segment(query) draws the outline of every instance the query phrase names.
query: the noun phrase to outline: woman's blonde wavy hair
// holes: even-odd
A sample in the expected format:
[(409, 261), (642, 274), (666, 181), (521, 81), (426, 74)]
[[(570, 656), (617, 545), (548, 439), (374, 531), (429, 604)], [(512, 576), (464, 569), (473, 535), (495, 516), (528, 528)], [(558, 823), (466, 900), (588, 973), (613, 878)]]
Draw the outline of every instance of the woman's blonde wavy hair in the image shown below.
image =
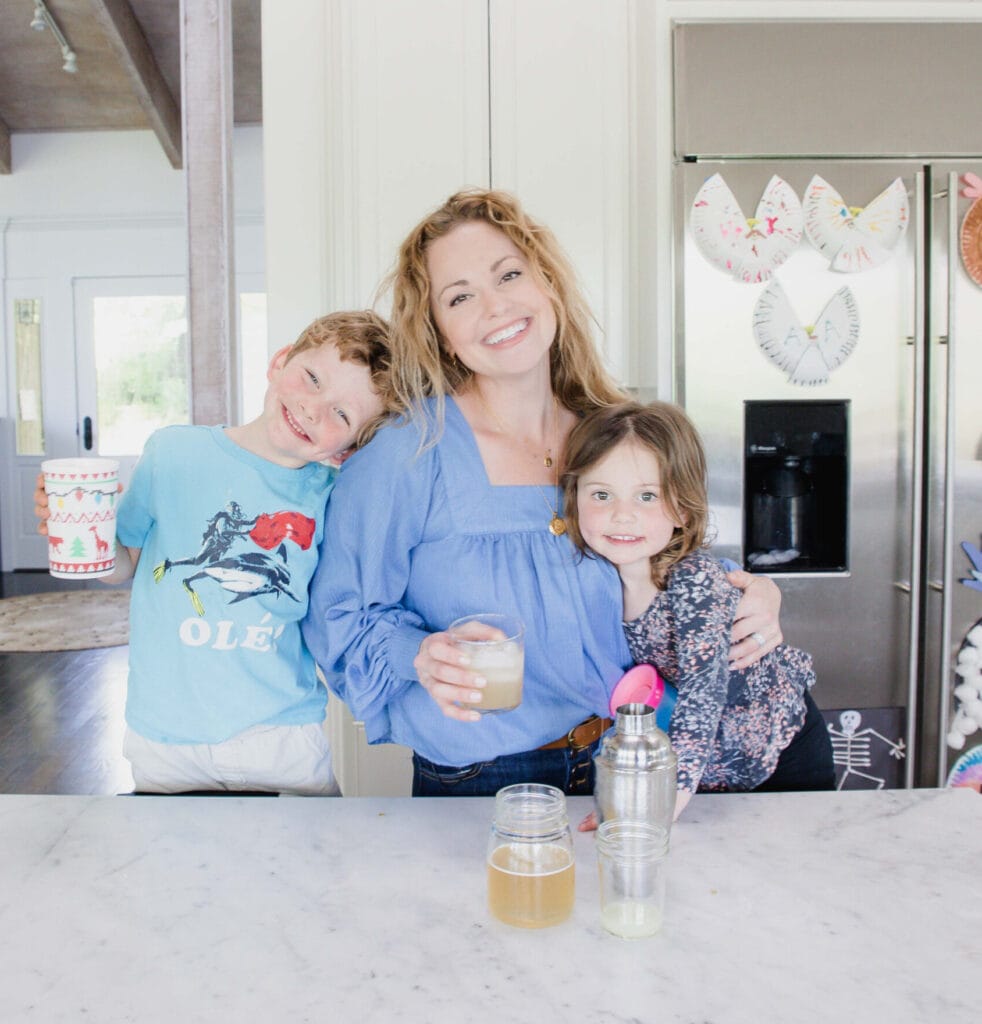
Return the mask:
[(665, 589), (669, 569), (688, 554), (710, 543), (707, 489), (707, 466), (701, 438), (691, 421), (679, 406), (664, 401), (643, 405), (634, 401), (596, 410), (575, 426), (567, 442), (561, 479), (564, 515), (570, 539), (582, 553), (593, 555), (582, 536), (578, 515), (577, 494), (579, 481), (586, 471), (624, 441), (633, 441), (652, 453), (658, 463), (660, 490), (659, 499), (664, 502), (671, 516), (683, 525), (676, 527), (668, 546), (651, 558), (651, 580), (659, 590)]
[[(390, 342), (392, 353), (392, 385), (402, 406), (411, 415), (427, 423), (423, 443), (435, 442), (442, 427), (445, 396), (466, 390), (473, 374), (448, 351), (434, 320), (431, 305), (431, 286), (426, 263), (427, 247), (462, 223), (482, 221), (500, 229), (522, 253), (531, 271), (552, 302), (557, 320), (556, 337), (549, 354), (553, 392), (564, 407), (580, 414), (624, 400), (624, 394), (604, 367), (591, 330), (592, 318), (569, 261), (550, 230), (527, 215), (515, 197), (503, 191), (468, 189), (457, 192), (419, 223), (400, 246), (396, 266), (383, 283), (380, 291), (391, 291)], [(426, 416), (424, 398), (436, 397), (434, 417)]]

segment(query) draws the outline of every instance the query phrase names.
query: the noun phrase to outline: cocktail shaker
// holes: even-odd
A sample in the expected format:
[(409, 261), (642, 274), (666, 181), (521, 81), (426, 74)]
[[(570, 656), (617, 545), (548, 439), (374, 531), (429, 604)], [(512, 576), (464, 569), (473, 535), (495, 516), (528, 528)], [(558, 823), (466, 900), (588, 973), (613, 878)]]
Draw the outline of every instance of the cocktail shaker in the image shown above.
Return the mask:
[(667, 735), (656, 725), (656, 709), (644, 704), (631, 703), (617, 707), (614, 732), (604, 737), (595, 757), (595, 778), (594, 795), (599, 822), (617, 819), (647, 823), (664, 828), (667, 837), (673, 821), (677, 784), (677, 759)]

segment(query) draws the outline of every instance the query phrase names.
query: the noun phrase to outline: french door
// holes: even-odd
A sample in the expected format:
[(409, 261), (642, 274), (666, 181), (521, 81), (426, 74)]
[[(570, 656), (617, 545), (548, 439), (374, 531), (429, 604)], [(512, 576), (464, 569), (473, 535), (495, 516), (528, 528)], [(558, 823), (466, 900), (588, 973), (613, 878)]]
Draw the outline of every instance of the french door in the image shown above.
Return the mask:
[(48, 282), (8, 282), (9, 416), (0, 434), (3, 456), (2, 486), (0, 493), (0, 559), (3, 571), (47, 567), (46, 542), (37, 534), (31, 494), (43, 459), (89, 455), (118, 458), (124, 487), (150, 433), (161, 426), (189, 421), (189, 382), (185, 279), (181, 277), (75, 278), (71, 297), (56, 295)]

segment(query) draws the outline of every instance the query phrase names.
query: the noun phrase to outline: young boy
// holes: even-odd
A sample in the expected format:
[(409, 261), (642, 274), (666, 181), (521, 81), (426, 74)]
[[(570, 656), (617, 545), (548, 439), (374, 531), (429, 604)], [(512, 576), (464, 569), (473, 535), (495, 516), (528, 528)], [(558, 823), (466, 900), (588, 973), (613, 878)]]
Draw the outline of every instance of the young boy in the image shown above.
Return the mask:
[[(325, 505), (339, 465), (356, 447), (368, 442), (390, 405), (387, 324), (371, 311), (335, 313), (313, 322), (294, 343), (272, 356), (263, 411), (257, 419), (237, 427), (171, 426), (152, 434), (117, 509), (116, 571), (103, 582), (119, 583), (131, 578), (130, 647), (124, 754), (131, 763), (137, 792), (171, 793), (198, 790), (252, 790), (329, 796), (339, 793), (323, 728), (327, 696), (300, 632), (323, 531)], [(48, 518), (43, 486), (35, 496), (40, 518)]]

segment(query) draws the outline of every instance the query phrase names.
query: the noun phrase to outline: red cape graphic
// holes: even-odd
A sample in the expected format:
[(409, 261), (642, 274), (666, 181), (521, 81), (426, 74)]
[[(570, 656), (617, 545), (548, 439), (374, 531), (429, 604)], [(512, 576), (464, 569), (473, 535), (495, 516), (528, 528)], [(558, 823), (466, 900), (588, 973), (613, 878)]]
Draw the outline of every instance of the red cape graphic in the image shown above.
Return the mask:
[(259, 514), (249, 536), (257, 545), (270, 551), (287, 539), (291, 540), (303, 550), (307, 550), (312, 542), (316, 526), (315, 520), (294, 511), (284, 511), (271, 514)]

